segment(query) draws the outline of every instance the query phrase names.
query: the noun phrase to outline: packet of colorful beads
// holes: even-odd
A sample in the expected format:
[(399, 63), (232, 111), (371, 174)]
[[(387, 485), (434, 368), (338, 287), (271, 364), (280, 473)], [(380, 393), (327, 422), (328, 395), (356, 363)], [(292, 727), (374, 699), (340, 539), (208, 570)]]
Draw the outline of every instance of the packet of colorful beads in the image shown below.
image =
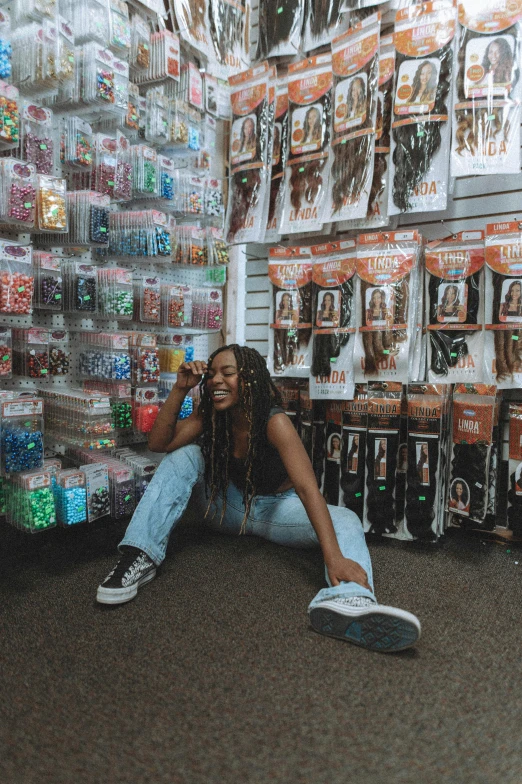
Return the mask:
[(168, 143), (169, 139), (169, 118), (170, 120), (169, 100), (164, 93), (162, 85), (159, 87), (149, 88), (146, 95), (147, 103), (145, 134), (145, 139), (152, 144), (160, 146)]
[(0, 327), (0, 379), (12, 378), (12, 336), (11, 329), (6, 327)]
[(157, 197), (159, 193), (158, 162), (157, 152), (148, 146), (139, 144), (132, 147), (133, 169), (133, 189), (135, 197), (144, 195)]
[(130, 64), (132, 68), (142, 71), (146, 71), (150, 68), (151, 59), (150, 42), (151, 32), (146, 20), (136, 13), (131, 20), (131, 43)]
[(33, 251), (33, 262), (35, 277), (35, 308), (46, 310), (61, 311), (63, 307), (63, 284), (61, 266), (61, 259), (52, 254), (41, 251)]
[(66, 180), (61, 178), (44, 175), (36, 175), (37, 187), (37, 213), (36, 224), (39, 231), (45, 232), (66, 233), (68, 229), (67, 218), (66, 195)]
[(134, 281), (134, 291), (138, 320), (143, 323), (159, 324), (161, 319), (161, 296), (160, 279), (156, 276), (141, 276)]
[(30, 315), (32, 311), (32, 301), (34, 289), (34, 280), (32, 268), (32, 246), (26, 246), (5, 240), (0, 240), (0, 312), (21, 315)]
[(0, 80), (0, 150), (6, 150), (18, 147), (19, 141), (20, 126), (19, 107), (19, 92), (17, 88)]
[(139, 89), (137, 85), (131, 82), (129, 84), (129, 95), (126, 115), (123, 124), (126, 133), (129, 138), (137, 138), (139, 127)]
[(57, 526), (54, 498), (52, 490), (50, 473), (45, 470), (24, 472), (10, 479), (6, 518), (8, 523), (19, 529), (29, 533), (34, 533)]
[(90, 124), (78, 117), (70, 116), (62, 119), (61, 138), (61, 164), (79, 169), (83, 171), (91, 171), (93, 163), (95, 138)]
[(43, 400), (35, 398), (26, 398), (1, 402), (0, 436), (1, 471), (3, 475), (41, 468), (43, 461)]
[(49, 374), (52, 376), (65, 378), (69, 371), (71, 354), (69, 350), (69, 335), (67, 331), (63, 330), (51, 330), (49, 334)]
[(94, 180), (94, 190), (105, 195), (114, 196), (117, 160), (117, 141), (115, 137), (108, 136), (104, 134), (98, 133), (95, 138), (95, 157)]
[(165, 199), (170, 202), (173, 202), (175, 191), (175, 183), (177, 172), (175, 168), (175, 164), (173, 160), (163, 155), (158, 155), (159, 189), (159, 194), (160, 198)]
[[(135, 79), (138, 82), (168, 79), (179, 81), (180, 77), (180, 48), (178, 35), (168, 30), (163, 29), (158, 32), (153, 33), (150, 38), (150, 61), (147, 69), (136, 70)], [(139, 54), (139, 49), (136, 53), (135, 62)], [(142, 62), (145, 62), (145, 58), (141, 57)]]
[(129, 201), (132, 197), (132, 158), (130, 142), (121, 131), (117, 131), (116, 136), (116, 164), (113, 194), (113, 198), (118, 201)]
[(85, 465), (79, 467), (84, 472), (86, 480), (86, 491), (87, 501), (88, 521), (90, 522), (110, 514), (110, 500), (108, 470), (107, 465), (102, 463)]
[(157, 347), (143, 346), (135, 346), (131, 348), (131, 365), (132, 369), (131, 384), (136, 385), (157, 384), (160, 378), (159, 357)]
[(54, 495), (56, 490), (57, 484), (57, 477), (62, 468), (62, 464), (61, 459), (57, 458), (44, 458), (42, 466), (44, 470), (49, 472), (51, 477), (51, 487)]
[(222, 290), (217, 288), (210, 289), (192, 289), (192, 314), (191, 325), (193, 328), (217, 330), (221, 329), (223, 316), (223, 301)]
[(6, 159), (1, 161), (0, 198), (0, 223), (18, 226), (20, 230), (33, 228), (35, 221), (35, 177), (36, 173), (34, 165), (13, 159)]
[(106, 0), (82, 0), (82, 3), (77, 0), (71, 0), (66, 11), (74, 26), (76, 44), (78, 45), (90, 42), (97, 42), (103, 46), (107, 46), (109, 41), (109, 19), (106, 7)]
[(48, 108), (39, 106), (27, 99), (22, 102), (21, 109), (20, 134), (20, 158), (34, 165), (38, 174), (52, 174), (56, 161), (56, 155), (57, 145), (55, 139), (56, 134), (53, 121), (53, 112)]
[(153, 426), (159, 412), (158, 393), (157, 388), (141, 387), (134, 388), (133, 411), (133, 418), (134, 430), (139, 433), (145, 434), (149, 433)]
[(188, 144), (189, 140), (187, 115), (188, 107), (185, 102), (178, 98), (171, 101), (170, 130), (170, 141), (173, 148), (180, 150), (184, 150), (188, 149)]
[(65, 292), (64, 305), (64, 311), (71, 312), (93, 313), (97, 312), (98, 304), (97, 268), (79, 261), (65, 261), (62, 266)]
[(83, 47), (83, 54), (82, 63), (83, 67), (82, 78), (82, 90), (81, 98), (84, 104), (92, 104), (109, 108), (115, 105), (115, 87), (114, 56), (109, 50), (94, 42), (90, 42)]
[[(179, 367), (185, 360), (186, 355), (185, 346), (185, 336), (180, 334), (164, 333), (158, 336), (158, 354), (161, 374), (165, 374), (177, 373)], [(161, 388), (161, 379), (159, 385)]]
[(205, 180), (204, 203), (204, 212), (207, 216), (212, 217), (219, 218), (221, 224), (224, 216), (223, 183), (222, 179), (208, 178)]
[(132, 271), (124, 268), (108, 268), (102, 267), (97, 270), (100, 295), (100, 315), (113, 319), (115, 318), (119, 321), (132, 319), (133, 311), (133, 288)]
[(59, 472), (57, 479), (57, 484), (55, 492), (55, 500), (57, 520), (58, 524), (64, 527), (86, 522), (87, 516), (86, 480), (84, 472), (78, 469), (70, 469)]
[(46, 328), (22, 328), (13, 330), (13, 370), (16, 375), (34, 379), (43, 379), (47, 377), (49, 372), (49, 332)]
[(224, 239), (223, 229), (214, 227), (207, 227), (207, 234), (208, 258), (208, 263), (210, 266), (223, 265), (227, 265), (229, 261), (228, 247)]
[(4, 10), (0, 10), (0, 79), (6, 79), (10, 78), (12, 71), (11, 65), (12, 47), (10, 41), (10, 18), (8, 13)]
[(110, 30), (109, 47), (118, 55), (128, 59), (131, 48), (131, 29), (129, 17), (129, 10), (127, 4), (121, 0), (109, 0), (109, 16)]
[(113, 58), (114, 78), (114, 93), (115, 97), (114, 106), (115, 110), (119, 110), (122, 120), (127, 111), (129, 94), (129, 64), (121, 59)]
[(62, 15), (57, 15), (58, 48), (57, 71), (57, 77), (60, 82), (69, 82), (74, 80), (75, 74), (75, 56), (74, 33), (71, 25)]
[(125, 381), (131, 379), (131, 359), (129, 351), (128, 336), (118, 333), (96, 333), (82, 332), (79, 337), (82, 345), (79, 354), (79, 373), (82, 378), (93, 378), (103, 380)]
[(135, 493), (134, 473), (130, 467), (122, 465), (119, 460), (111, 460), (108, 465), (110, 493), (111, 493), (111, 515), (114, 519), (118, 519), (131, 516), (136, 506)]
[(204, 200), (205, 190), (205, 178), (196, 175), (191, 173), (180, 175), (180, 187), (178, 205), (178, 212), (190, 215), (203, 215), (205, 210), (205, 204)]
[(161, 287), (162, 324), (166, 327), (178, 328), (184, 326), (184, 289), (181, 285), (163, 284)]

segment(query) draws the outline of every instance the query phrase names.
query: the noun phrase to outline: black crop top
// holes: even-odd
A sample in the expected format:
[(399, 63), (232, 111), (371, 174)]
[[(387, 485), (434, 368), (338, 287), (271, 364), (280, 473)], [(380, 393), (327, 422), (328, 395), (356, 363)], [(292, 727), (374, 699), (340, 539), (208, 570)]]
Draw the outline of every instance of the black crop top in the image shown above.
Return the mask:
[[(288, 474), (277, 449), (268, 443), (264, 463), (262, 476), (256, 491), (258, 495), (273, 495), (283, 483), (288, 480)], [(246, 477), (246, 461), (242, 459), (230, 456), (229, 478), (239, 490), (244, 490)], [(283, 409), (279, 407), (274, 407), (270, 410), (269, 419), (276, 414), (284, 413)]]

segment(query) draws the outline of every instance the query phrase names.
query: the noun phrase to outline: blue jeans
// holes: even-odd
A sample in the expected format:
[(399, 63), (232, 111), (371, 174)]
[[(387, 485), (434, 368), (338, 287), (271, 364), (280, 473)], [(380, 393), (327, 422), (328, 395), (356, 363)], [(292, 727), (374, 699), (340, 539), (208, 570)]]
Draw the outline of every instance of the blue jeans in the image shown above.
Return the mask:
[[(162, 461), (139, 504), (120, 544), (140, 548), (159, 566), (164, 559), (170, 534), (191, 502), (191, 509), (203, 518), (208, 505), (203, 480), (204, 462), (200, 446), (189, 445), (166, 455)], [(281, 545), (299, 548), (319, 547), (319, 542), (302, 503), (293, 488), (281, 493), (254, 498), (246, 526), (246, 534), (259, 536)], [(341, 552), (343, 556), (359, 563), (368, 575), (368, 582), (373, 587), (372, 566), (361, 523), (354, 513), (344, 508), (328, 506)], [(243, 494), (231, 483), (227, 493), (226, 511), (221, 526), (222, 497), (212, 506), (206, 519), (209, 527), (222, 533), (238, 534), (244, 517)], [(338, 596), (364, 596), (376, 601), (374, 593), (352, 581), (332, 587), (325, 567), (326, 581), (330, 587), (320, 590), (311, 603), (309, 609), (322, 601)]]

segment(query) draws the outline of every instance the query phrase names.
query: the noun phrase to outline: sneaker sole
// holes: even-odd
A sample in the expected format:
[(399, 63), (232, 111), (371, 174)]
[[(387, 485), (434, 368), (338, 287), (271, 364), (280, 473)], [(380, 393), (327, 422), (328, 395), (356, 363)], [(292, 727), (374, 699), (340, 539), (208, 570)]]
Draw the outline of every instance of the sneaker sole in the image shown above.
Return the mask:
[(420, 628), (407, 616), (411, 615), (403, 611), (388, 614), (380, 609), (370, 610), (361, 610), (357, 615), (351, 614), (344, 614), (337, 609), (334, 603), (312, 609), (309, 614), (312, 627), (319, 633), (347, 641), (370, 650), (381, 652), (394, 652), (406, 649), (412, 646), (420, 637)]
[(118, 604), (125, 603), (134, 599), (138, 592), (138, 588), (153, 580), (156, 575), (156, 568), (142, 577), (139, 581), (128, 587), (119, 589), (114, 589), (98, 587), (96, 598), (99, 603), (106, 604)]

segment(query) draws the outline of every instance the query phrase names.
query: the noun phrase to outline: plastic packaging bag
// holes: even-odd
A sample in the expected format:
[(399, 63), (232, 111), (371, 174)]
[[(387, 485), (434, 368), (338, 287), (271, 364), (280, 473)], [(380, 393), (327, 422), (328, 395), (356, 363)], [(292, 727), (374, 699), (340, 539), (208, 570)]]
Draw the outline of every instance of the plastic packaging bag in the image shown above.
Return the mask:
[(302, 49), (307, 52), (330, 43), (334, 37), (342, 35), (347, 29), (350, 22), (350, 15), (342, 10), (342, 0), (306, 0), (303, 25), (302, 40)]
[(305, 0), (261, 0), (259, 4), (259, 27), (257, 51), (257, 59), (286, 55), (295, 56), (299, 52)]
[(275, 99), (275, 110), (272, 145), (271, 176), (267, 228), (265, 235), (265, 242), (273, 242), (278, 240), (280, 236), (279, 229), (283, 205), (284, 191), (284, 179), (288, 150), (288, 135), (289, 131), (288, 120), (288, 89), (285, 77), (278, 80)]

